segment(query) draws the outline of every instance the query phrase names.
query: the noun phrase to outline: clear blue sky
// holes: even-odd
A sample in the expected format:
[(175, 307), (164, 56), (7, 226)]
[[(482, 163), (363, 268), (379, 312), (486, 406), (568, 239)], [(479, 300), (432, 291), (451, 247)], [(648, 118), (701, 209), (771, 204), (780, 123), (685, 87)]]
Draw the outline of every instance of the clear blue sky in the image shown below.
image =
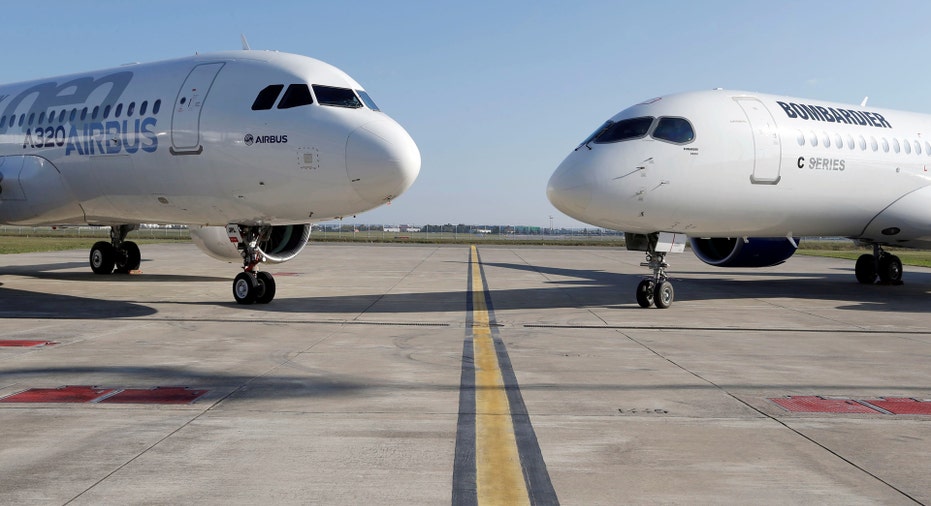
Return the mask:
[(358, 2), (256, 1), (193, 2), (163, 1), (12, 2), (2, 8), (4, 52), (0, 59), (0, 83), (219, 50), (238, 49), (243, 32), (254, 49), (273, 49), (315, 57), (342, 68), (363, 85), (381, 107), (407, 129), (421, 148), (422, 172), (412, 188), (390, 206), (358, 216), (356, 223), (549, 225), (549, 215), (557, 227), (581, 225), (555, 210), (545, 198), (546, 181), (559, 162), (600, 123), (625, 107), (651, 97), (672, 92), (723, 87), (854, 103), (869, 95), (872, 106), (931, 112), (931, 29), (931, 2), (879, 1), (577, 1)]

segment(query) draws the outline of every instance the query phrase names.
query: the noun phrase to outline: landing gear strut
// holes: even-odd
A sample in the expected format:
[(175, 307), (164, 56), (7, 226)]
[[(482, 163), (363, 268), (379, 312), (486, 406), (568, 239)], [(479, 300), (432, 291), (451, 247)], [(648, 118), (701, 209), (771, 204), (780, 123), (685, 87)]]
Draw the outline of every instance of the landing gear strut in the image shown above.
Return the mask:
[(665, 262), (665, 253), (652, 251), (646, 252), (646, 261), (641, 263), (641, 266), (650, 268), (654, 271), (652, 277), (645, 278), (638, 285), (636, 292), (637, 303), (644, 308), (648, 308), (654, 305), (658, 308), (663, 309), (670, 307), (674, 299), (674, 290), (671, 282), (668, 281), (665, 270), (670, 265)]
[(89, 261), (92, 271), (97, 274), (110, 274), (114, 272), (127, 274), (138, 269), (141, 263), (141, 253), (137, 244), (131, 241), (125, 241), (127, 234), (137, 228), (136, 224), (110, 226), (110, 242), (100, 241), (94, 244), (90, 251)]
[(903, 272), (901, 260), (897, 256), (885, 252), (880, 244), (873, 244), (873, 254), (863, 254), (856, 260), (855, 271), (856, 279), (862, 284), (873, 284), (877, 282), (877, 278), (880, 284), (902, 284), (902, 274)]
[(267, 240), (272, 229), (270, 226), (251, 226), (229, 225), (227, 231), (230, 236), (237, 239), (243, 260), (243, 272), (237, 275), (233, 282), (232, 290), (234, 298), (238, 304), (248, 305), (255, 303), (266, 304), (272, 301), (276, 292), (276, 282), (270, 273), (255, 270), (256, 266), (264, 260), (264, 256), (258, 246), (260, 242)]

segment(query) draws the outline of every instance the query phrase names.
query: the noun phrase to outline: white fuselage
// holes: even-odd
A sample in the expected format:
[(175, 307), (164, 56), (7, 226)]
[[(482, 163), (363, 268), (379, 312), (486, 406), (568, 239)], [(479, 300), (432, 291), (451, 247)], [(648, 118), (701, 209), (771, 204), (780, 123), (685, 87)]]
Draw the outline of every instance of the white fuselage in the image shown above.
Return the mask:
[[(95, 224), (170, 223), (196, 225), (277, 225), (309, 223), (362, 212), (390, 201), (411, 186), (420, 169), (420, 152), (405, 130), (384, 113), (377, 110), (359, 84), (336, 67), (304, 56), (262, 51), (231, 51), (0, 86), (0, 222), (14, 224)], [(258, 95), (269, 87), (262, 105)]]
[[(673, 232), (698, 237), (844, 236), (877, 243), (919, 247), (931, 247), (931, 116), (876, 108), (735, 91), (715, 90), (666, 96), (630, 107), (611, 118), (612, 124), (645, 117), (639, 125), (635, 121), (625, 136), (616, 130), (583, 144), (564, 160), (550, 179), (547, 191), (550, 201), (565, 214), (590, 224), (633, 233)], [(691, 136), (673, 130), (688, 125), (692, 128)]]

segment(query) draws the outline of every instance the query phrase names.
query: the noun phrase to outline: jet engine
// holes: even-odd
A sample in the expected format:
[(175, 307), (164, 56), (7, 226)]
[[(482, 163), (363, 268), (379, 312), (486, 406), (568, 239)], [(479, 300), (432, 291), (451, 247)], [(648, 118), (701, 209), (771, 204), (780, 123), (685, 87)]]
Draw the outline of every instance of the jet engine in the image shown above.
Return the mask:
[[(265, 261), (271, 263), (279, 263), (287, 261), (298, 255), (307, 244), (311, 228), (309, 223), (299, 225), (291, 225), (273, 226), (266, 239), (258, 241), (258, 249), (263, 256)], [(191, 227), (190, 231), (192, 240), (197, 247), (205, 253), (212, 257), (222, 261), (232, 262), (244, 260), (237, 246), (231, 239), (226, 229), (232, 227), (239, 228), (233, 224), (227, 227), (206, 226), (202, 227)]]
[(707, 264), (719, 267), (765, 267), (780, 264), (793, 255), (798, 247), (785, 237), (778, 238), (750, 238), (746, 240), (739, 238), (690, 238), (691, 249), (699, 259)]

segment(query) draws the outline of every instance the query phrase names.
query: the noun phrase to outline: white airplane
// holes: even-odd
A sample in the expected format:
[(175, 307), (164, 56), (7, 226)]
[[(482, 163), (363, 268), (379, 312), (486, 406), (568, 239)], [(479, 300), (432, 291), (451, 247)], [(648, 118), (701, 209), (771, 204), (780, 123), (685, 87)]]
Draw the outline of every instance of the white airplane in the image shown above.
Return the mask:
[(695, 254), (707, 264), (723, 267), (763, 267), (783, 262), (795, 252), (799, 236), (844, 236), (872, 246), (873, 254), (862, 255), (856, 262), (855, 276), (860, 283), (901, 283), (902, 265), (899, 258), (882, 250), (884, 245), (931, 248), (931, 116), (857, 105), (849, 105), (737, 91), (713, 90), (670, 95), (649, 100), (621, 111), (594, 132), (565, 159), (549, 179), (547, 197), (562, 212), (581, 221), (626, 232), (628, 249), (646, 251), (646, 265), (654, 274), (640, 283), (635, 294), (641, 307), (669, 307), (675, 297), (673, 287), (667, 279), (665, 254), (683, 251), (688, 239)]
[(196, 246), (217, 259), (243, 261), (243, 271), (233, 281), (233, 296), (240, 304), (269, 303), (277, 292), (273, 275), (255, 269), (262, 262), (278, 263), (294, 258), (306, 246), (312, 223), (359, 213), (392, 201), (413, 183), (422, 164), (417, 146), (402, 127), (379, 109), (360, 85), (340, 69), (304, 56), (274, 52), (244, 50), (209, 54), (0, 86), (0, 223), (19, 225), (109, 225), (111, 240), (96, 243), (89, 254), (93, 273), (130, 272), (140, 267), (140, 248), (125, 237), (142, 223), (188, 224)]

